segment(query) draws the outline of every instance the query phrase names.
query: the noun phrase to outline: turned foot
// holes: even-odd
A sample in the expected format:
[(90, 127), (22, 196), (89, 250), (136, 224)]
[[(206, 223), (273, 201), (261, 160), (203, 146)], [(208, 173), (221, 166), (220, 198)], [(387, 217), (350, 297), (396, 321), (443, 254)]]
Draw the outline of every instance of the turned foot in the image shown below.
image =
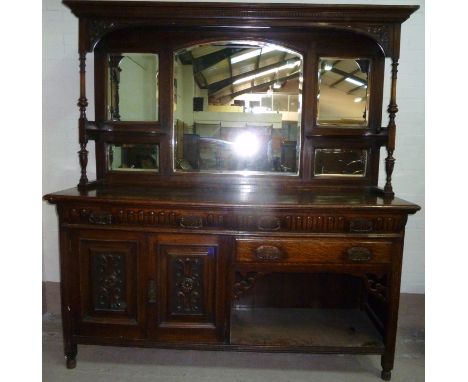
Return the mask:
[(386, 381), (390, 381), (391, 379), (391, 371), (388, 371), (382, 370), (381, 375), (381, 379)]
[(72, 356), (66, 356), (66, 365), (67, 369), (74, 369), (76, 366), (76, 360), (75, 356), (71, 357)]

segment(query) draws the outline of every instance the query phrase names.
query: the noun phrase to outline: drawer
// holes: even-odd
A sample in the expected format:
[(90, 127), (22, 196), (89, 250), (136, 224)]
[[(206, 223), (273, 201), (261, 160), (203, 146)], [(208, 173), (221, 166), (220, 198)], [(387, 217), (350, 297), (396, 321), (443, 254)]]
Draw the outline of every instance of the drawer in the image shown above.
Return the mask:
[(236, 261), (243, 263), (306, 263), (329, 264), (346, 264), (389, 263), (391, 258), (392, 245), (392, 241), (371, 240), (319, 238), (321, 239), (283, 239), (261, 238), (250, 239), (236, 238)]

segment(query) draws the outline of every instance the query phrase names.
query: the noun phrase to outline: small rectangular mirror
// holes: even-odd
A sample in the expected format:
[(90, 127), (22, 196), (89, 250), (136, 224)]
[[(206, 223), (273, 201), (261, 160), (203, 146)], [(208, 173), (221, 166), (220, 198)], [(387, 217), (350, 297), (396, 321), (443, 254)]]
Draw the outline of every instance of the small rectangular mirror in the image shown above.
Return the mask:
[(318, 111), (317, 120), (318, 125), (338, 127), (361, 128), (366, 128), (368, 124), (368, 114), (369, 74), (370, 60), (366, 59), (325, 58), (319, 59), (319, 92), (317, 96)]
[(155, 144), (113, 144), (108, 146), (108, 155), (109, 171), (142, 171), (159, 172), (159, 146)]
[(158, 85), (159, 63), (157, 54), (137, 53), (121, 53), (108, 56), (107, 116), (110, 121), (158, 121), (159, 116), (158, 103)]
[(352, 149), (323, 148), (319, 149), (315, 149), (314, 170), (314, 176), (348, 176), (363, 177), (366, 175), (366, 171), (368, 158), (368, 151), (364, 149)]

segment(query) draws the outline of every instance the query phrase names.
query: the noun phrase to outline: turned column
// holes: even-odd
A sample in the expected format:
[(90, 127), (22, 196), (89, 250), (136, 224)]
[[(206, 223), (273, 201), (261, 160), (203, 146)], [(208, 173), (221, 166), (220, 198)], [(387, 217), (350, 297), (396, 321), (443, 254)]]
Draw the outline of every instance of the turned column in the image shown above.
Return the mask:
[(80, 52), (79, 58), (80, 66), (80, 96), (78, 103), (80, 113), (79, 120), (79, 137), (80, 151), (78, 152), (81, 171), (81, 174), (78, 186), (78, 188), (84, 188), (88, 184), (87, 171), (88, 156), (88, 152), (86, 148), (88, 141), (86, 131), (86, 122), (87, 124), (86, 110), (88, 103), (86, 96), (86, 75), (85, 77), (86, 69), (86, 52)]
[(119, 55), (113, 55), (109, 57), (109, 64), (111, 92), (111, 109), (110, 107), (111, 120), (116, 121), (120, 121), (121, 116), (120, 115), (119, 105), (120, 99), (119, 93), (120, 77), (121, 69), (119, 66), (123, 56)]
[(395, 147), (396, 129), (395, 118), (398, 111), (398, 107), (396, 103), (396, 92), (398, 65), (398, 59), (392, 58), (391, 70), (392, 74), (391, 79), (391, 95), (389, 105), (387, 110), (389, 114), (389, 121), (387, 129), (388, 133), (387, 152), (387, 156), (385, 160), (386, 182), (384, 188), (384, 194), (389, 197), (393, 197), (394, 195), (392, 184), (392, 175), (394, 167), (395, 161), (393, 155)]

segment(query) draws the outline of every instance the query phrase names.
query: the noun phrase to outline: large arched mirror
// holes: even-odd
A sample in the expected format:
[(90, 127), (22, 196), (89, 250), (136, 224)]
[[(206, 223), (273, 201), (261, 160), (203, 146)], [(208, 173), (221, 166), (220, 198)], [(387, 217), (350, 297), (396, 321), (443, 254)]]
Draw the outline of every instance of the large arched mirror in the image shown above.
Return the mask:
[(303, 61), (301, 55), (281, 46), (256, 42), (232, 41), (197, 45), (179, 50), (174, 54), (173, 103), (175, 154), (175, 171), (183, 172), (263, 174), (297, 175), (299, 167), (302, 91), (302, 71)]

